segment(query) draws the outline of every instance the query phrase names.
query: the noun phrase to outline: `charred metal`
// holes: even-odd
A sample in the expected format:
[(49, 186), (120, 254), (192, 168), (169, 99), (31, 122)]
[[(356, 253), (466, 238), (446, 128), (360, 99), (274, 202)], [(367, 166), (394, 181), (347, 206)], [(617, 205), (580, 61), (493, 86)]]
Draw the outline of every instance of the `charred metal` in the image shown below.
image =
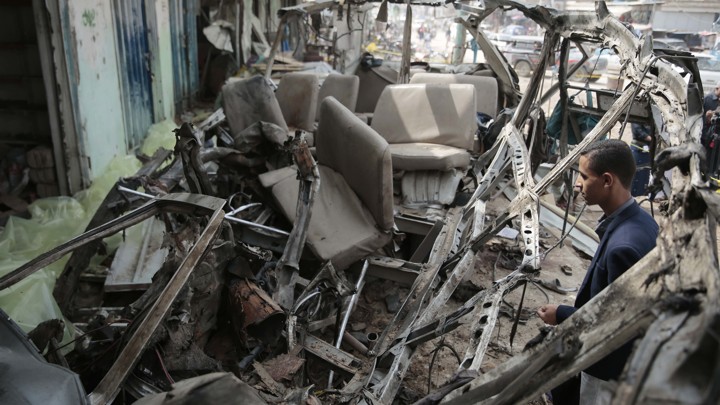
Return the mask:
[[(700, 137), (701, 97), (693, 59), (681, 53), (653, 53), (651, 40), (637, 37), (598, 1), (595, 12), (567, 12), (505, 0), (485, 0), (483, 8), (446, 0), (467, 16), (458, 20), (486, 55), (488, 75), (427, 74), (410, 78), (409, 58), (399, 70), (396, 83), (382, 89), (370, 124), (332, 96), (321, 102), (305, 99), (306, 93), (276, 93), (268, 80), (279, 41), (272, 46), (266, 75), (225, 84), (222, 108), (198, 126), (185, 122), (176, 132), (175, 152), (159, 151), (135, 176), (120, 180), (106, 198), (85, 232), (0, 278), (0, 289), (7, 289), (58, 259), (70, 255), (53, 293), (66, 318), (80, 331), (66, 351), (59, 348), (64, 322), (51, 319), (30, 336), (46, 359), (78, 374), (90, 404), (131, 403), (205, 392), (212, 383), (219, 402), (233, 393), (251, 403), (319, 403), (388, 404), (399, 402), (409, 368), (422, 344), (467, 326), (472, 332), (464, 347), (451, 348), (459, 362), (449, 378), (434, 391), (410, 398), (418, 404), (527, 403), (560, 384), (629, 341), (638, 342), (614, 394), (613, 403), (717, 403), (720, 377), (720, 282), (715, 231), (720, 212), (720, 199), (706, 172)], [(504, 299), (515, 289), (541, 288), (544, 256), (554, 248), (543, 244), (542, 229), (556, 228), (590, 256), (597, 246), (597, 238), (565, 212), (540, 199), (555, 184), (570, 184), (573, 168), (583, 150), (619, 123), (655, 124), (659, 133), (650, 198), (663, 191), (667, 197), (667, 213), (656, 217), (662, 229), (655, 249), (563, 324), (543, 330), (508, 361), (483, 369), (499, 318), (508, 312), (514, 321), (509, 347), (523, 315), (522, 304), (504, 310)], [(541, 61), (523, 94), (514, 70), (478, 26), (497, 8), (518, 10), (545, 29)], [(571, 45), (589, 42), (611, 48), (620, 56), (626, 87), (620, 92), (584, 88), (596, 101), (592, 108), (572, 104), (565, 82), (589, 56), (569, 67), (566, 56)], [(107, 237), (155, 220), (129, 263), (133, 271), (94, 292), (104, 297), (86, 306), (79, 292), (89, 264)], [(519, 234), (511, 272), (459, 295), (491, 240), (508, 227)], [(405, 289), (383, 330), (353, 328), (352, 314), (360, 310), (370, 280), (384, 280)], [(541, 105), (558, 91), (563, 118), (558, 160), (540, 175), (544, 116)], [(475, 114), (481, 110), (475, 92), (493, 87), (494, 139), (485, 147), (474, 146)], [(361, 7), (363, 2), (320, 1), (281, 10), (279, 33), (287, 21), (331, 8)], [(596, 118), (598, 123), (569, 149), (570, 114), (585, 114)], [(541, 76), (560, 49), (559, 84), (543, 90)], [(510, 202), (488, 217), (487, 203), (505, 192)], [(155, 255), (161, 258), (149, 281), (139, 275)], [(293, 122), (282, 114), (289, 104), (299, 108)], [(444, 3), (409, 1), (409, 8)], [(427, 120), (435, 118), (437, 134), (427, 130)]]

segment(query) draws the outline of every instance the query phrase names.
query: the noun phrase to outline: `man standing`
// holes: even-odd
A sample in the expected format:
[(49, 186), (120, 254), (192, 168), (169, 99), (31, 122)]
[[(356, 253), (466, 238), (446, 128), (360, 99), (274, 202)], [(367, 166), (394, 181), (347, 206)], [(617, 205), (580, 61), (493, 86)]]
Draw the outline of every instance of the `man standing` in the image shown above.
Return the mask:
[[(598, 204), (604, 212), (596, 231), (601, 240), (577, 296), (574, 306), (558, 305), (544, 305), (538, 309), (538, 315), (546, 324), (555, 325), (562, 322), (598, 294), (655, 247), (658, 230), (658, 226), (652, 217), (640, 207), (632, 197), (630, 190), (636, 166), (629, 146), (621, 140), (603, 140), (590, 145), (588, 149), (581, 153), (579, 168), (580, 175), (575, 186), (582, 194), (588, 205)], [(612, 393), (608, 380), (618, 379), (632, 350), (631, 341), (581, 373), (580, 404), (608, 403)]]

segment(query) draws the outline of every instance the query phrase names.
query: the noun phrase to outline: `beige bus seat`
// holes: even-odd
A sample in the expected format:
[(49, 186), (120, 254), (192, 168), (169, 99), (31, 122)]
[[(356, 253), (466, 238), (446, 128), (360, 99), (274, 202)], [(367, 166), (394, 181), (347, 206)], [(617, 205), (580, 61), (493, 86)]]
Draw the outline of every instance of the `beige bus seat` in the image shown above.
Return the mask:
[(319, 80), (316, 74), (310, 73), (305, 73), (295, 72), (286, 74), (281, 79), (275, 94), (284, 118), (291, 133), (298, 129), (306, 131), (309, 145), (313, 145), (312, 132), (314, 129), (318, 97), (319, 93)]
[(263, 122), (275, 124), (287, 133), (288, 129), (277, 99), (273, 89), (263, 76), (255, 76), (248, 79), (229, 81), (222, 89), (223, 106), (232, 137), (237, 140), (241, 132), (256, 123)]
[(397, 71), (385, 65), (382, 65), (370, 68), (361, 64), (357, 69), (356, 74), (360, 80), (360, 86), (357, 103), (355, 111), (359, 113), (367, 113), (371, 114), (375, 110), (379, 97), (386, 86), (396, 83), (398, 75)]
[(465, 171), (470, 163), (470, 154), (476, 129), (476, 104), (475, 87), (470, 84), (405, 84), (387, 86), (378, 101), (371, 127), (389, 142), (394, 170), (406, 170), (447, 171), (455, 168)]
[(497, 80), (493, 77), (459, 74), (428, 73), (417, 73), (411, 77), (410, 84), (419, 83), (458, 83), (471, 84), (475, 86), (476, 96), (476, 104), (477, 112), (481, 112), (495, 118), (497, 114), (498, 104), (498, 85)]
[[(307, 243), (316, 256), (323, 261), (330, 260), (336, 268), (342, 269), (378, 250), (390, 241), (393, 224), (392, 166), (389, 145), (385, 140), (333, 97), (328, 97), (321, 104), (322, 119), (319, 124), (316, 140), (320, 185), (315, 198), (307, 235)], [(291, 222), (295, 221), (297, 200), (299, 191), (296, 169), (291, 167), (260, 175), (261, 184), (270, 190), (283, 213)]]
[(340, 102), (340, 103), (354, 113), (357, 104), (360, 80), (359, 77), (353, 75), (331, 74), (326, 77), (321, 86), (319, 91), (317, 112), (316, 117), (317, 122), (320, 118), (320, 105), (325, 98), (331, 96)]

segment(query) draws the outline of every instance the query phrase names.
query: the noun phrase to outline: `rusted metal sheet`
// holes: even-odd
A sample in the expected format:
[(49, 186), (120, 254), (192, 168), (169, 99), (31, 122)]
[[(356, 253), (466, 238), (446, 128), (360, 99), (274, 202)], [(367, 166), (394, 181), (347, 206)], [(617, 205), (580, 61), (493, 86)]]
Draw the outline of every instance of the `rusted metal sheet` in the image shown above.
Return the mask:
[(271, 343), (279, 338), (278, 331), (283, 329), (285, 319), (285, 315), (277, 303), (263, 290), (254, 283), (247, 280), (235, 280), (229, 285), (228, 293), (230, 316), (236, 331), (242, 335), (245, 331), (252, 336), (266, 343)]
[(359, 372), (359, 368), (363, 366), (363, 362), (347, 353), (334, 347), (330, 344), (312, 335), (307, 334), (302, 345), (304, 349), (320, 358), (336, 368), (353, 374)]

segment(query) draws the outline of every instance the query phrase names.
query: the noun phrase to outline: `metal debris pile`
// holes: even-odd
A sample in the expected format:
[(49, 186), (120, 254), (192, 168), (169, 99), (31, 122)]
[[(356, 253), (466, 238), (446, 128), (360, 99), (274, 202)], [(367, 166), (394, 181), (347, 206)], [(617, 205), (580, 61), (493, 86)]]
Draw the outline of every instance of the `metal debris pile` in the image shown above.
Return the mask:
[[(545, 57), (562, 41), (592, 40), (617, 49), (630, 84), (601, 115), (598, 125), (538, 181), (532, 176), (532, 136), (524, 133), (524, 122), (538, 113), (540, 69), (491, 148), (476, 159), (466, 184), (475, 184), (465, 204), (445, 209), (444, 218), (428, 225), (421, 243), (409, 255), (393, 247), (380, 250), (340, 269), (306, 251), (306, 238), (321, 177), (303, 131), (290, 133), (272, 119), (242, 116), (247, 111), (226, 106), (197, 127), (185, 123), (177, 130), (175, 151), (158, 151), (135, 176), (120, 180), (97, 211), (87, 232), (0, 278), (2, 290), (67, 254), (72, 254), (53, 294), (68, 320), (81, 332), (63, 349), (58, 341), (65, 324), (57, 320), (41, 325), (32, 339), (48, 360), (78, 373), (91, 403), (162, 403), (172, 397), (191, 401), (241, 399), (247, 403), (392, 403), (397, 397), (418, 346), (468, 324), (473, 335), (465, 348), (457, 348), (460, 365), (453, 377), (418, 403), (525, 403), (569, 378), (636, 336), (642, 335), (615, 394), (616, 403), (717, 402), (720, 322), (718, 302), (720, 284), (714, 235), (720, 202), (703, 178), (702, 151), (698, 149), (700, 105), (697, 84), (685, 81), (664, 58), (656, 57), (599, 3), (596, 13), (562, 13), (509, 1), (485, 1), (488, 9), (515, 7), (546, 28)], [(485, 373), (479, 373), (501, 310), (504, 295), (537, 279), (544, 253), (539, 243), (541, 194), (567, 171), (587, 145), (605, 135), (638, 100), (646, 100), (667, 144), (654, 163), (659, 183), (664, 171), (675, 168), (671, 184), (662, 184), (670, 198), (657, 248), (561, 326), (545, 329), (521, 354)], [(449, 305), (450, 298), (475, 265), (479, 252), (489, 240), (516, 220), (523, 253), (514, 271), (473, 294), (460, 306)], [(404, 284), (408, 292), (383, 331), (362, 342), (347, 325), (369, 276)], [(299, 189), (294, 222), (285, 218), (257, 177), (262, 171), (294, 165)], [(502, 213), (486, 223), (486, 202), (503, 182), (510, 182), (516, 194)], [(119, 232), (127, 236), (121, 248), (109, 256), (102, 239)], [(87, 272), (92, 258), (105, 256), (112, 275)], [(474, 28), (481, 47), (489, 43), (477, 29), (482, 14), (460, 22)], [(396, 232), (388, 246), (403, 246), (403, 235)], [(255, 85), (267, 85), (260, 77)]]

